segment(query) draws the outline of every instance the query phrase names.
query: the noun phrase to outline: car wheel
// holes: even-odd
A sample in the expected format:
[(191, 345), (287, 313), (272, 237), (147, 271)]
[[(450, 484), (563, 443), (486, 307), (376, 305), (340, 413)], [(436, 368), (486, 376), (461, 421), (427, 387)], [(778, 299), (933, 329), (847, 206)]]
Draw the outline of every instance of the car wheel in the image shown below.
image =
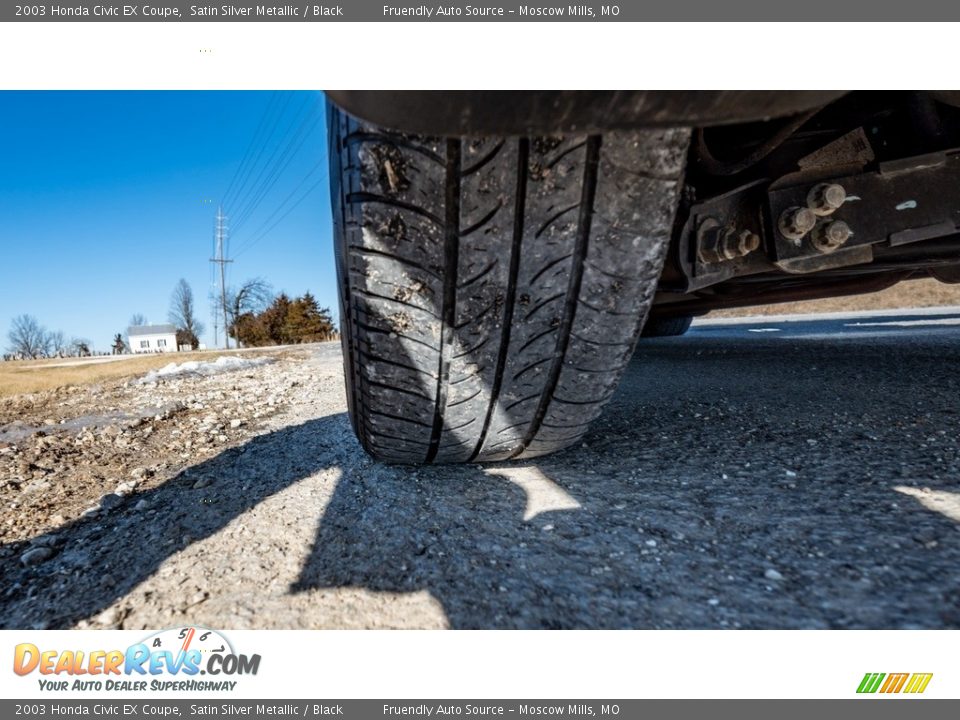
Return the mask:
[(351, 420), (363, 447), (378, 460), (395, 463), (491, 461), (539, 456), (576, 444), (613, 394), (639, 337), (660, 273), (677, 204), (689, 138), (687, 129), (650, 129), (583, 136), (434, 138), (391, 132), (355, 119), (329, 106), (331, 181), (344, 353)]

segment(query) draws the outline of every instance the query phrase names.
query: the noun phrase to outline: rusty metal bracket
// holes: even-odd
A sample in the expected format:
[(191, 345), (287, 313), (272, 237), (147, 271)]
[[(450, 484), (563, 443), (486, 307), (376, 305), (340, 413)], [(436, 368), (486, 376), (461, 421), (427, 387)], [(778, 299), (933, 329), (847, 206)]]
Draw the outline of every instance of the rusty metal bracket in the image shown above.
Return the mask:
[(799, 232), (792, 221), (800, 209), (811, 207), (811, 198), (816, 196), (815, 186), (808, 182), (799, 182), (785, 186), (779, 183), (768, 195), (769, 217), (780, 220), (772, 229), (770, 247), (774, 264), (787, 273), (809, 273), (827, 269), (871, 262), (873, 258), (872, 246), (881, 244), (895, 246), (956, 234), (960, 225), (960, 151), (955, 150), (902, 159), (880, 164), (875, 171), (831, 178), (828, 183), (843, 188), (845, 201), (804, 232)]
[(960, 234), (960, 149), (883, 162), (868, 171), (848, 163), (830, 168), (823, 166), (770, 180), (761, 179), (689, 207), (678, 239), (676, 261), (680, 274), (672, 280), (675, 291), (693, 292), (734, 278), (776, 271), (801, 275), (874, 262), (876, 247), (890, 248)]
[[(759, 180), (691, 207), (680, 236), (679, 265), (686, 279), (685, 292), (713, 285), (736, 276), (773, 270), (762, 242), (768, 234), (765, 228), (766, 222), (763, 215), (769, 180)], [(736, 247), (735, 251), (724, 253), (723, 242)]]

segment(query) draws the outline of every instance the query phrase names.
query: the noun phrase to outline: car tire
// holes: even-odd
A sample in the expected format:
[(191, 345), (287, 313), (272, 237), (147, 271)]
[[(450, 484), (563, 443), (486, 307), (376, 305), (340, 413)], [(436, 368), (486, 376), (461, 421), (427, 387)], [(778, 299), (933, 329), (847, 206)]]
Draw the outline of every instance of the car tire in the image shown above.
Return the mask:
[(328, 113), (331, 183), (344, 357), (350, 419), (363, 447), (378, 460), (393, 463), (493, 461), (540, 456), (576, 444), (613, 393), (629, 360), (653, 297), (674, 218), (689, 139), (688, 129), (649, 129), (588, 136), (437, 138), (391, 132), (351, 118), (331, 104)]
[(689, 329), (693, 320), (693, 316), (680, 316), (676, 317), (651, 317), (644, 326), (642, 333), (642, 337), (674, 337), (684, 335)]

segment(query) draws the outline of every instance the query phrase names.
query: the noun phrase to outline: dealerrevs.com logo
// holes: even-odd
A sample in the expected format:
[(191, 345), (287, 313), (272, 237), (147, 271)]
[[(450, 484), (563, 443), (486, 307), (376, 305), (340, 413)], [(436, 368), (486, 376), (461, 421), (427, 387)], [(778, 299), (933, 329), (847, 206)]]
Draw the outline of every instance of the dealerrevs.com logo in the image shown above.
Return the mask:
[(932, 673), (868, 673), (864, 675), (857, 689), (857, 694), (871, 694), (875, 693), (888, 694), (919, 694), (924, 692), (933, 677)]
[(15, 647), (13, 670), (19, 677), (36, 674), (40, 689), (46, 691), (100, 691), (141, 692), (146, 690), (163, 691), (233, 691), (238, 683), (233, 677), (257, 674), (261, 659), (259, 654), (238, 654), (222, 633), (202, 627), (185, 627), (161, 631), (122, 650), (45, 649), (31, 643), (21, 643)]

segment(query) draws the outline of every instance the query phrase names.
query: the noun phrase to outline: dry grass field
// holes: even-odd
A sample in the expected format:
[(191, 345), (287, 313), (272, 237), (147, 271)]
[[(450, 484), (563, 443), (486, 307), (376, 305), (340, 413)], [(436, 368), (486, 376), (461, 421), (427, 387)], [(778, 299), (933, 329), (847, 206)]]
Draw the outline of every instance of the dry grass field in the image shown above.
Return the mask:
[(804, 314), (814, 313), (864, 311), (890, 309), (953, 306), (960, 306), (960, 284), (945, 284), (931, 278), (903, 282), (884, 291), (861, 295), (724, 310), (709, 313), (709, 318), (736, 317), (763, 315)]
[[(0, 397), (53, 389), (66, 386), (91, 384), (140, 375), (173, 362), (180, 363), (192, 360), (211, 360), (221, 355), (238, 354), (238, 351), (207, 350), (199, 352), (168, 355), (125, 356), (121, 359), (90, 359), (95, 361), (82, 364), (69, 364), (77, 359), (53, 359), (33, 361), (0, 362)], [(711, 312), (708, 317), (712, 318), (873, 310), (921, 307), (960, 306), (960, 285), (943, 284), (931, 278), (905, 282), (881, 292), (855, 296), (761, 306)], [(246, 356), (276, 352), (276, 348), (257, 351), (240, 351)]]
[(174, 362), (178, 364), (193, 360), (215, 360), (218, 356), (242, 354), (246, 358), (276, 352), (269, 348), (258, 351), (237, 351), (211, 350), (187, 353), (124, 356), (120, 359), (110, 359), (88, 358), (89, 362), (79, 361), (75, 358), (4, 362), (0, 362), (0, 397), (29, 393), (75, 385), (86, 385), (140, 375)]

